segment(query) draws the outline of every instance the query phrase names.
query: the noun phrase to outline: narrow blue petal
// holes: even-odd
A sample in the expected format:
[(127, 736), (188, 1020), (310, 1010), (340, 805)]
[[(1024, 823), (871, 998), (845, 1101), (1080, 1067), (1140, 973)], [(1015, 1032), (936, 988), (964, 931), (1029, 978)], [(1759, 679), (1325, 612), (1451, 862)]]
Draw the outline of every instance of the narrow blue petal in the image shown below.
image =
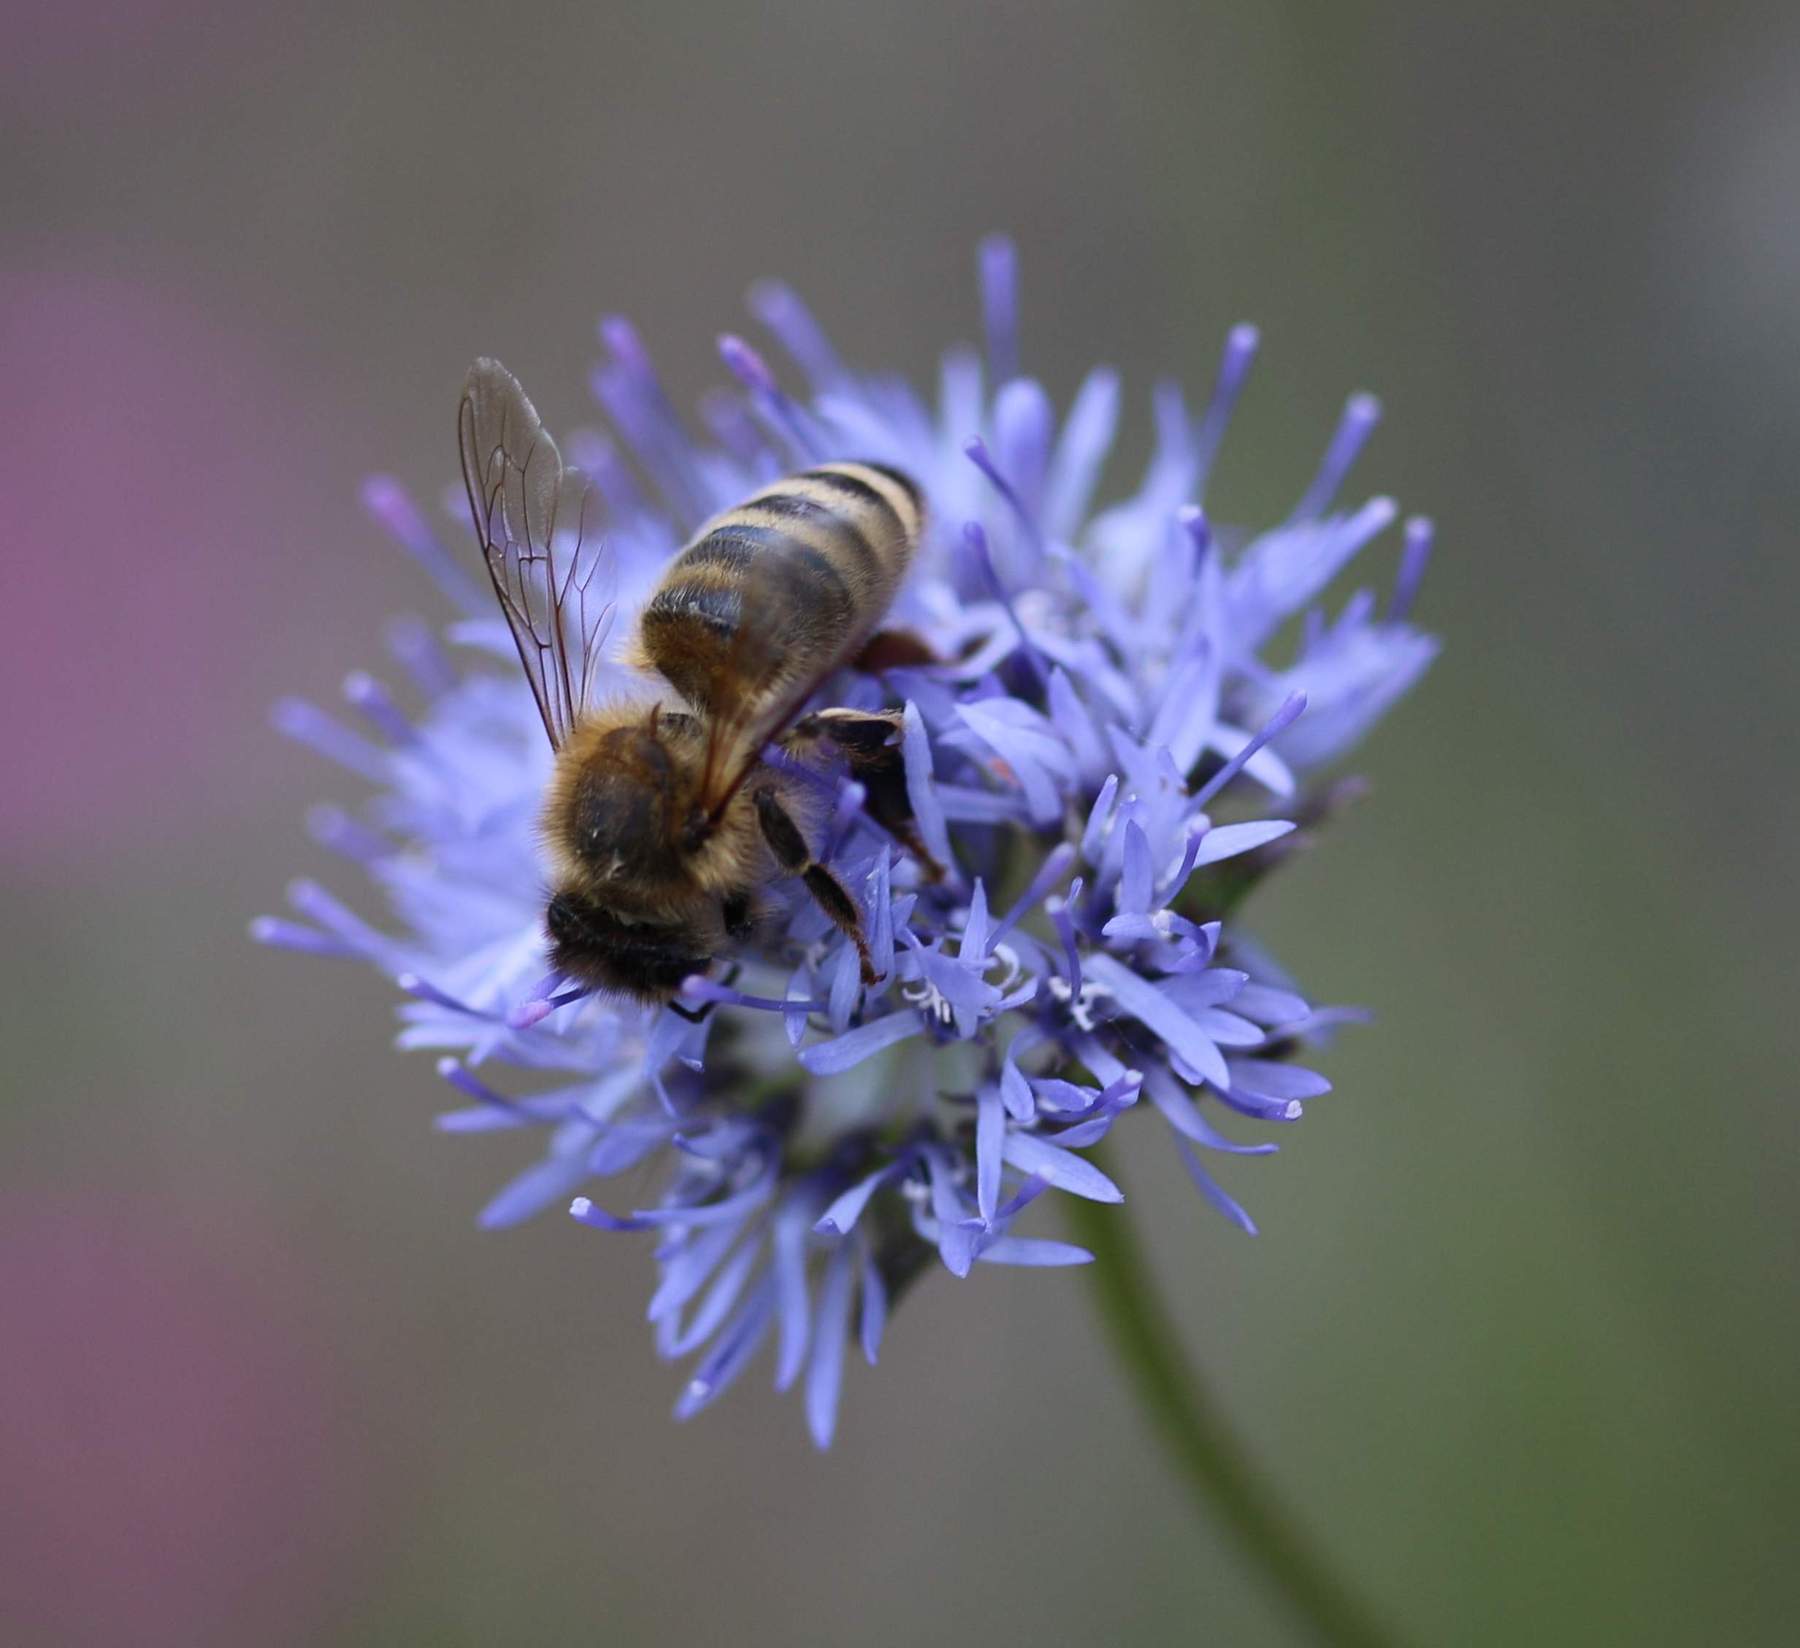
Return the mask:
[(899, 1177), (910, 1163), (905, 1157), (868, 1175), (838, 1196), (812, 1227), (824, 1235), (844, 1235), (852, 1230), (872, 1197), (884, 1185)]
[(902, 755), (908, 801), (921, 837), (933, 857), (948, 870), (953, 870), (955, 862), (949, 842), (946, 819), (933, 782), (933, 766), (926, 731), (916, 703), (908, 700), (903, 710)]
[(996, 235), (983, 239), (979, 251), (980, 286), (989, 371), (994, 383), (1002, 385), (1017, 374), (1019, 362), (1017, 327), (1017, 271), (1016, 252), (1011, 239)]
[(1358, 392), (1349, 398), (1317, 472), (1295, 512), (1297, 518), (1314, 518), (1329, 507), (1371, 433), (1380, 421), (1381, 403), (1372, 395)]
[(691, 1206), (677, 1206), (635, 1210), (635, 1216), (652, 1223), (687, 1227), (733, 1222), (744, 1219), (767, 1202), (776, 1184), (777, 1165), (771, 1160), (746, 1187), (717, 1201)]
[(563, 1202), (589, 1174), (585, 1151), (563, 1155), (552, 1155), (534, 1164), (516, 1177), (486, 1204), (478, 1216), (479, 1227), (491, 1230), (511, 1227), (533, 1216), (551, 1204)]
[(1210, 967), (1183, 976), (1179, 981), (1168, 986), (1168, 994), (1188, 1012), (1198, 1014), (1201, 1009), (1215, 1007), (1227, 1001), (1233, 1002), (1234, 1008), (1247, 980), (1246, 973), (1235, 969)]
[(773, 1314), (774, 1285), (772, 1276), (767, 1273), (691, 1378), (674, 1407), (674, 1418), (684, 1421), (715, 1401), (741, 1373), (764, 1339)]
[(1277, 1027), (1306, 1018), (1311, 1011), (1307, 1004), (1298, 994), (1255, 983), (1247, 983), (1233, 1001), (1234, 1009), (1257, 1022), (1270, 1027)]
[(1414, 517), (1405, 522), (1402, 557), (1387, 615), (1391, 622), (1400, 622), (1407, 617), (1425, 573), (1431, 554), (1434, 532), (1433, 522), (1426, 517)]
[(1188, 1143), (1178, 1136), (1175, 1141), (1178, 1152), (1193, 1181), (1209, 1202), (1229, 1219), (1251, 1235), (1257, 1234), (1256, 1226), (1245, 1210), (1216, 1183), (1206, 1171)]
[(598, 1207), (588, 1197), (582, 1196), (573, 1199), (569, 1207), (570, 1214), (579, 1221), (593, 1227), (614, 1232), (627, 1232), (650, 1228), (641, 1221), (634, 1218), (611, 1215)]
[[(741, 1227), (734, 1225), (719, 1225), (700, 1229), (682, 1242), (677, 1252), (662, 1260), (662, 1272), (646, 1313), (647, 1319), (656, 1322), (675, 1314), (694, 1297), (741, 1235)], [(652, 1228), (641, 1221), (630, 1221), (639, 1228)]]
[(808, 1426), (815, 1444), (821, 1449), (828, 1448), (834, 1434), (841, 1393), (853, 1274), (854, 1246), (844, 1240), (831, 1255), (820, 1292), (815, 1337), (806, 1381), (805, 1401)]
[(1059, 667), (1052, 672), (1047, 693), (1052, 722), (1057, 730), (1069, 743), (1074, 752), (1079, 770), (1085, 775), (1097, 776), (1106, 765), (1106, 753), (1092, 715), (1085, 706), (1065, 671)]
[(989, 922), (988, 906), (983, 880), (977, 876), (972, 893), (964, 930), (959, 948), (959, 957), (965, 960), (979, 960), (986, 957), (988, 950)]
[(1022, 1172), (1041, 1178), (1055, 1188), (1095, 1201), (1122, 1202), (1124, 1195), (1110, 1178), (1090, 1162), (1035, 1135), (1011, 1130), (1006, 1136), (1004, 1152), (1005, 1160)]
[(1005, 383), (996, 397), (993, 417), (996, 457), (1027, 514), (1038, 520), (1050, 453), (1054, 414), (1047, 394), (1039, 383), (1026, 377)]
[(1301, 1066), (1269, 1060), (1247, 1059), (1227, 1060), (1230, 1073), (1230, 1085), (1235, 1093), (1276, 1100), (1305, 1100), (1320, 1096), (1331, 1091), (1331, 1083), (1324, 1077)]
[(740, 1296), (761, 1254), (761, 1242), (747, 1241), (735, 1252), (707, 1288), (690, 1323), (671, 1335), (667, 1354), (673, 1357), (683, 1356), (707, 1341), (720, 1326)]
[(810, 1328), (806, 1270), (806, 1237), (808, 1225), (805, 1204), (795, 1198), (783, 1207), (774, 1224), (772, 1250), (777, 1292), (777, 1348), (775, 1389), (786, 1390), (798, 1376), (804, 1363)]
[(1044, 530), (1053, 539), (1072, 539), (1084, 519), (1116, 432), (1120, 403), (1120, 382), (1118, 373), (1102, 366), (1091, 371), (1078, 390), (1055, 449), (1042, 514)]
[(1116, 894), (1116, 904), (1119, 912), (1140, 914), (1149, 910), (1152, 888), (1152, 875), (1149, 842), (1141, 826), (1134, 820), (1124, 825), (1123, 864), (1120, 882)]
[(1016, 1121), (1029, 1121), (1035, 1113), (1035, 1101), (1032, 1088), (1013, 1060), (1010, 1051), (1002, 1068), (1000, 1092), (1007, 1112)]
[(1067, 1242), (1037, 1238), (1009, 1236), (996, 1239), (981, 1250), (979, 1258), (982, 1262), (1027, 1267), (1056, 1267), (1092, 1263), (1093, 1255), (1088, 1250)]
[(924, 1024), (915, 1012), (901, 1011), (867, 1023), (830, 1040), (802, 1049), (797, 1056), (798, 1062), (812, 1074), (822, 1076), (838, 1074), (906, 1039), (922, 1033)]
[(761, 281), (752, 287), (748, 301), (753, 313), (775, 335), (806, 374), (815, 392), (830, 392), (846, 385), (849, 375), (840, 357), (802, 299), (786, 284), (778, 281)]
[(1196, 860), (1197, 865), (1212, 864), (1255, 849), (1292, 832), (1296, 826), (1289, 821), (1262, 821), (1221, 826), (1208, 830), (1200, 843)]
[(1279, 1147), (1272, 1143), (1240, 1144), (1221, 1133), (1208, 1122), (1191, 1095), (1182, 1090), (1172, 1075), (1160, 1069), (1153, 1069), (1146, 1075), (1145, 1090), (1158, 1110), (1176, 1131), (1203, 1147), (1228, 1154), (1259, 1155), (1275, 1153)]
[(1255, 326), (1240, 322), (1228, 334), (1212, 394), (1195, 440), (1197, 465), (1200, 479), (1204, 480), (1228, 423), (1259, 346), (1260, 336)]
[(861, 1298), (860, 1337), (863, 1354), (870, 1367), (876, 1365), (886, 1320), (888, 1305), (887, 1291), (871, 1246), (865, 1243), (861, 1247)]
[(999, 1088), (989, 1083), (982, 1086), (977, 1095), (976, 1157), (977, 1163), (977, 1207), (982, 1220), (991, 1225), (996, 1211), (1001, 1174), (1006, 1115)]
[(1101, 1141), (1110, 1130), (1115, 1116), (1109, 1112), (1062, 1129), (1055, 1134), (1055, 1141), (1059, 1148), (1080, 1149), (1087, 1148)]
[(1253, 1047), (1261, 1044), (1268, 1038), (1261, 1027), (1235, 1013), (1213, 1008), (1203, 1008), (1194, 1014), (1196, 1021), (1213, 1041), (1223, 1046)]
[(1096, 951), (1086, 958), (1087, 973), (1108, 990), (1123, 1009), (1163, 1039), (1165, 1043), (1206, 1080), (1222, 1087), (1229, 1083), (1229, 1075), (1224, 1058), (1196, 1021), (1155, 987), (1108, 954)]

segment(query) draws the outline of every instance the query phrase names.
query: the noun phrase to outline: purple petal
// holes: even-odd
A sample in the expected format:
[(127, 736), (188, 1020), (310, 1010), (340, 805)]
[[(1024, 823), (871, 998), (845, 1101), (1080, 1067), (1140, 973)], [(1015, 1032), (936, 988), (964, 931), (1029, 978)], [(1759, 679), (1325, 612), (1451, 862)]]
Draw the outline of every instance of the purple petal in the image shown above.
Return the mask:
[(959, 958), (966, 960), (977, 960), (985, 958), (988, 951), (989, 915), (984, 883), (978, 876), (975, 881), (964, 930), (959, 947)]
[(995, 399), (993, 418), (996, 453), (1000, 469), (1007, 475), (1025, 511), (1037, 520), (1049, 459), (1054, 416), (1050, 401), (1042, 386), (1031, 379), (1016, 378), (1003, 384)]
[(1123, 1202), (1123, 1194), (1109, 1177), (1085, 1159), (1029, 1133), (1010, 1131), (1005, 1140), (1004, 1154), (1006, 1161), (1024, 1173), (1041, 1178), (1053, 1187), (1094, 1201)]
[(876, 856), (874, 864), (866, 878), (867, 896), (866, 902), (871, 915), (868, 941), (872, 960), (878, 978), (890, 979), (893, 973), (895, 954), (891, 884), (892, 852), (884, 845)]
[(1085, 517), (1116, 431), (1120, 402), (1118, 373), (1102, 366), (1091, 371), (1078, 390), (1065, 422), (1053, 456), (1042, 516), (1045, 532), (1053, 539), (1071, 539)]
[(1108, 954), (1096, 951), (1086, 958), (1087, 973), (1106, 988), (1124, 1010), (1154, 1032), (1206, 1080), (1222, 1087), (1230, 1081), (1225, 1059), (1198, 1023), (1162, 992)]
[(1108, 776), (1102, 785), (1090, 810), (1084, 829), (1080, 846), (1082, 858), (1091, 865), (1100, 865), (1114, 801), (1121, 785), (1117, 773)]
[(1219, 369), (1207, 410), (1202, 419), (1195, 443), (1199, 477), (1204, 480), (1256, 354), (1260, 340), (1258, 328), (1241, 322), (1228, 333)]
[[(658, 1285), (653, 1294), (646, 1313), (647, 1319), (654, 1323), (673, 1316), (695, 1296), (741, 1235), (740, 1226), (720, 1225), (699, 1230), (680, 1244), (679, 1250), (664, 1259)], [(639, 1228), (651, 1228), (640, 1221), (631, 1221)]]
[(778, 338), (808, 378), (815, 392), (826, 393), (843, 387), (849, 377), (842, 361), (808, 308), (790, 287), (778, 281), (757, 282), (749, 294), (749, 305), (753, 313)]
[(978, 1256), (982, 1262), (1027, 1267), (1053, 1267), (1085, 1264), (1093, 1261), (1092, 1252), (1073, 1244), (1047, 1239), (1010, 1236), (999, 1237), (984, 1247)]
[(1207, 1121), (1192, 1097), (1181, 1089), (1173, 1077), (1165, 1071), (1154, 1069), (1146, 1075), (1145, 1091), (1172, 1128), (1203, 1147), (1230, 1154), (1258, 1155), (1275, 1153), (1279, 1147), (1272, 1143), (1239, 1144), (1218, 1131)]
[(607, 1177), (624, 1171), (669, 1142), (673, 1134), (674, 1125), (666, 1114), (624, 1118), (611, 1124), (596, 1142), (589, 1154), (588, 1165), (590, 1173), (597, 1177)]
[(988, 366), (992, 381), (997, 384), (1005, 383), (1016, 375), (1019, 363), (1017, 329), (1017, 268), (1015, 247), (1009, 238), (995, 235), (982, 240), (979, 250), (979, 273)]
[(1349, 398), (1317, 472), (1295, 512), (1295, 518), (1308, 519), (1322, 514), (1330, 505), (1369, 436), (1380, 421), (1382, 407), (1375, 396), (1358, 392)]
[(1225, 1046), (1259, 1046), (1267, 1039), (1261, 1027), (1234, 1013), (1212, 1008), (1198, 1010), (1194, 1016), (1204, 1031), (1215, 1043)]
[(716, 1201), (693, 1206), (678, 1206), (635, 1210), (633, 1215), (653, 1224), (679, 1226), (702, 1226), (742, 1220), (767, 1202), (777, 1180), (777, 1164), (772, 1160), (757, 1171), (754, 1178), (743, 1188)]
[(1402, 557), (1387, 615), (1391, 622), (1402, 622), (1410, 611), (1430, 558), (1434, 534), (1433, 521), (1423, 517), (1413, 517), (1405, 523)]
[(821, 1234), (842, 1235), (852, 1230), (872, 1197), (883, 1186), (901, 1175), (910, 1162), (906, 1157), (870, 1174), (840, 1194), (812, 1227)]
[(1232, 1059), (1228, 1061), (1231, 1087), (1234, 1093), (1274, 1100), (1307, 1100), (1330, 1092), (1331, 1084), (1326, 1078), (1301, 1066), (1269, 1060)]
[(1255, 849), (1290, 833), (1297, 826), (1287, 821), (1262, 821), (1221, 826), (1208, 830), (1200, 843), (1196, 859), (1196, 865), (1212, 864)]
[(773, 1313), (774, 1291), (773, 1277), (767, 1274), (693, 1375), (675, 1406), (674, 1415), (678, 1420), (686, 1420), (718, 1398), (741, 1373), (765, 1337)]
[(944, 810), (937, 797), (928, 737), (916, 703), (908, 700), (903, 710), (902, 753), (907, 795), (921, 838), (934, 858), (948, 870), (952, 870), (955, 862), (950, 847)]
[(1257, 1234), (1256, 1226), (1245, 1210), (1216, 1183), (1206, 1171), (1191, 1148), (1184, 1139), (1177, 1137), (1176, 1146), (1183, 1163), (1196, 1185), (1209, 1202), (1229, 1219), (1251, 1235)]
[(406, 488), (391, 476), (376, 474), (364, 481), (361, 497), (365, 509), (415, 559), (448, 598), (464, 615), (481, 616), (493, 610), (488, 596), (478, 588), (460, 559), (445, 547)]
[(738, 1248), (708, 1287), (692, 1319), (687, 1326), (672, 1333), (668, 1342), (667, 1354), (672, 1357), (684, 1356), (708, 1340), (720, 1326), (740, 1296), (761, 1254), (761, 1242), (749, 1241)]
[(861, 1263), (861, 1310), (860, 1331), (861, 1347), (868, 1365), (876, 1365), (887, 1314), (887, 1292), (871, 1247), (863, 1243)]
[(1143, 913), (1149, 909), (1152, 889), (1152, 869), (1148, 839), (1140, 825), (1134, 820), (1127, 822), (1124, 830), (1122, 874), (1116, 896), (1117, 909), (1122, 913)]
[(1007, 1113), (1018, 1121), (1029, 1121), (1035, 1113), (1035, 1101), (1031, 1087), (1009, 1053), (1002, 1067), (1000, 1091)]
[(828, 1448), (834, 1433), (841, 1391), (851, 1297), (853, 1244), (842, 1241), (830, 1257), (820, 1293), (815, 1338), (806, 1382), (805, 1401), (808, 1424), (814, 1443), (821, 1449)]
[(805, 1204), (792, 1198), (776, 1217), (772, 1238), (773, 1270), (776, 1280), (778, 1344), (775, 1389), (786, 1390), (798, 1376), (804, 1363), (810, 1328), (806, 1272), (806, 1244), (807, 1224)]
[(1074, 752), (1079, 769), (1084, 773), (1097, 774), (1106, 764), (1106, 752), (1093, 718), (1081, 700), (1065, 671), (1059, 667), (1052, 672), (1047, 691), (1051, 719), (1057, 731), (1067, 740)]
[(1233, 968), (1206, 968), (1186, 975), (1168, 987), (1170, 995), (1187, 1011), (1197, 1014), (1201, 1009), (1214, 1007), (1227, 1001), (1235, 1003), (1245, 984), (1247, 975)]
[(478, 1216), (479, 1228), (491, 1230), (511, 1227), (531, 1217), (553, 1203), (561, 1202), (590, 1175), (585, 1150), (545, 1157), (518, 1175), (487, 1203)]
[(579, 1221), (592, 1227), (614, 1232), (626, 1232), (650, 1228), (640, 1220), (612, 1215), (599, 1208), (587, 1196), (573, 1198), (568, 1212)]
[(1246, 984), (1233, 999), (1233, 1009), (1260, 1023), (1273, 1028), (1309, 1017), (1310, 1008), (1298, 994), (1251, 982)]
[(798, 1062), (811, 1074), (825, 1076), (838, 1074), (902, 1041), (923, 1032), (923, 1022), (915, 1012), (903, 1011), (872, 1021), (834, 1038), (803, 1049), (797, 1055)]
[(997, 1205), (1002, 1166), (1002, 1149), (1005, 1138), (1005, 1113), (999, 1088), (990, 1083), (982, 1086), (977, 1096), (976, 1158), (977, 1162), (977, 1207), (982, 1220), (991, 1226)]
[[(1268, 742), (1296, 720), (1305, 710), (1307, 700), (1304, 692), (1289, 695), (1258, 731), (1243, 741), (1220, 769), (1192, 796), (1193, 805), (1201, 807), (1222, 790), (1245, 768), (1252, 767), (1252, 775), (1257, 776), (1253, 765)], [(1285, 787), (1276, 783), (1277, 793), (1288, 793), (1292, 788), (1292, 780), (1285, 768), (1277, 766), (1271, 776), (1285, 780)], [(1271, 777), (1263, 777), (1261, 781), (1269, 783)]]
[(854, 947), (847, 942), (840, 944), (826, 969), (829, 980), (827, 1018), (833, 1030), (843, 1032), (862, 994), (860, 959)]

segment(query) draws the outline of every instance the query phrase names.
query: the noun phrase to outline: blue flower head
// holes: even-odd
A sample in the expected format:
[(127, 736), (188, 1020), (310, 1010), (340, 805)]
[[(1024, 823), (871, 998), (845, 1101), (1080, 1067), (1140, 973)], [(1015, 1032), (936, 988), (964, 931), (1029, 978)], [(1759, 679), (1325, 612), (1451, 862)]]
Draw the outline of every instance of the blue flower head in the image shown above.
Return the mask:
[[(889, 620), (924, 641), (935, 660), (834, 680), (830, 703), (903, 709), (897, 741), (919, 840), (946, 873), (936, 880), (865, 812), (861, 786), (826, 769), (820, 857), (861, 905), (876, 983), (864, 984), (854, 948), (811, 900), (776, 882), (777, 916), (723, 969), (689, 978), (669, 1007), (602, 997), (548, 971), (537, 816), (552, 760), (538, 712), (471, 546), (444, 544), (429, 512), (389, 477), (366, 483), (368, 509), (431, 577), (459, 616), (442, 631), (404, 620), (388, 634), (401, 691), (359, 673), (346, 680), (349, 720), (297, 701), (277, 706), (276, 724), (374, 787), (365, 809), (314, 813), (313, 834), (372, 880), (387, 913), (378, 927), (310, 881), (290, 889), (293, 916), (254, 924), (263, 942), (373, 964), (402, 992), (400, 1046), (436, 1050), (443, 1079), (464, 1101), (438, 1119), (449, 1134), (532, 1130), (543, 1150), (480, 1214), (494, 1228), (560, 1207), (594, 1230), (648, 1234), (658, 1273), (648, 1312), (661, 1355), (690, 1360), (678, 1417), (711, 1404), (772, 1338), (775, 1386), (801, 1386), (814, 1441), (831, 1440), (849, 1351), (875, 1362), (891, 1305), (934, 1261), (959, 1278), (983, 1264), (1062, 1266), (1087, 1261), (1084, 1249), (1029, 1229), (1032, 1204), (1053, 1194), (1117, 1203), (1123, 1192), (1086, 1153), (1134, 1111), (1154, 1114), (1205, 1199), (1246, 1232), (1255, 1227), (1204, 1161), (1276, 1149), (1234, 1137), (1226, 1114), (1289, 1124), (1330, 1085), (1301, 1061), (1349, 1011), (1314, 1007), (1240, 925), (1244, 893), (1324, 820), (1336, 790), (1319, 780), (1420, 675), (1437, 647), (1408, 617), (1431, 546), (1428, 522), (1407, 522), (1390, 595), (1358, 590), (1331, 616), (1326, 590), (1397, 515), (1388, 498), (1342, 507), (1338, 496), (1379, 409), (1355, 395), (1291, 515), (1260, 533), (1216, 528), (1203, 508), (1208, 474), (1258, 344), (1253, 328), (1232, 330), (1211, 393), (1197, 416), (1174, 386), (1157, 390), (1154, 451), (1133, 493), (1095, 507), (1119, 412), (1118, 378), (1096, 368), (1063, 414), (1019, 366), (1013, 250), (996, 239), (980, 257), (986, 352), (951, 349), (930, 402), (901, 379), (853, 371), (786, 286), (758, 286), (750, 308), (792, 363), (779, 374), (743, 339), (720, 340), (733, 385), (702, 399), (698, 433), (679, 419), (630, 325), (608, 319), (591, 385), (612, 433), (576, 432), (565, 443), (602, 500), (605, 621), (593, 626), (592, 666), (601, 685), (626, 682), (635, 612), (698, 523), (788, 470), (846, 456), (898, 465), (924, 487), (933, 522)], [(608, 1182), (650, 1160), (661, 1174), (652, 1206), (621, 1204)]]

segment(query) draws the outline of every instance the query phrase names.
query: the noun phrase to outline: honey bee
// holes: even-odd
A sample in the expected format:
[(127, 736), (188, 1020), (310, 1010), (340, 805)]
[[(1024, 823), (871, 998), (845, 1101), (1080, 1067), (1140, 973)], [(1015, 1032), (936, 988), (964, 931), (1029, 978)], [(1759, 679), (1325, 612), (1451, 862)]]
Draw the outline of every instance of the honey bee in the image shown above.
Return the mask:
[(757, 926), (769, 882), (793, 875), (856, 946), (865, 984), (875, 980), (860, 913), (849, 891), (807, 844), (816, 786), (764, 755), (772, 742), (803, 764), (837, 751), (866, 788), (865, 810), (936, 871), (914, 833), (898, 751), (899, 714), (827, 709), (800, 716), (819, 686), (875, 637), (911, 561), (925, 521), (920, 488), (901, 471), (871, 462), (831, 462), (770, 484), (714, 519), (675, 557), (642, 611), (629, 661), (662, 678), (678, 702), (590, 704), (600, 639), (609, 616), (592, 586), (600, 562), (589, 483), (562, 456), (517, 381), (497, 361), (480, 358), (469, 371), (458, 410), (462, 474), (485, 561), (556, 757), (541, 824), (553, 878), (545, 915), (552, 966), (574, 981), (648, 1002), (663, 1002)]

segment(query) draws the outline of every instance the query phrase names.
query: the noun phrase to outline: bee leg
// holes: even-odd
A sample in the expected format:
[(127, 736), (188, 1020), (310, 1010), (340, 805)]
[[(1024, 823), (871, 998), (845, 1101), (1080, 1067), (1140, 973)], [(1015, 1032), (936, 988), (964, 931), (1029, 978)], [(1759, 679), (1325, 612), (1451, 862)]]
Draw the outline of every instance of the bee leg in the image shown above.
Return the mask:
[(845, 754), (853, 777), (865, 787), (865, 810), (917, 860), (931, 882), (942, 881), (945, 871), (926, 847), (917, 830), (910, 798), (907, 793), (900, 739), (902, 712), (866, 712), (847, 709), (825, 709), (803, 718), (790, 730), (790, 740), (803, 745), (827, 739)]
[(817, 903), (857, 947), (863, 984), (875, 984), (876, 976), (863, 931), (861, 915), (845, 886), (828, 868), (814, 860), (801, 833), (770, 788), (760, 788), (753, 792), (760, 828), (782, 871), (799, 877)]

